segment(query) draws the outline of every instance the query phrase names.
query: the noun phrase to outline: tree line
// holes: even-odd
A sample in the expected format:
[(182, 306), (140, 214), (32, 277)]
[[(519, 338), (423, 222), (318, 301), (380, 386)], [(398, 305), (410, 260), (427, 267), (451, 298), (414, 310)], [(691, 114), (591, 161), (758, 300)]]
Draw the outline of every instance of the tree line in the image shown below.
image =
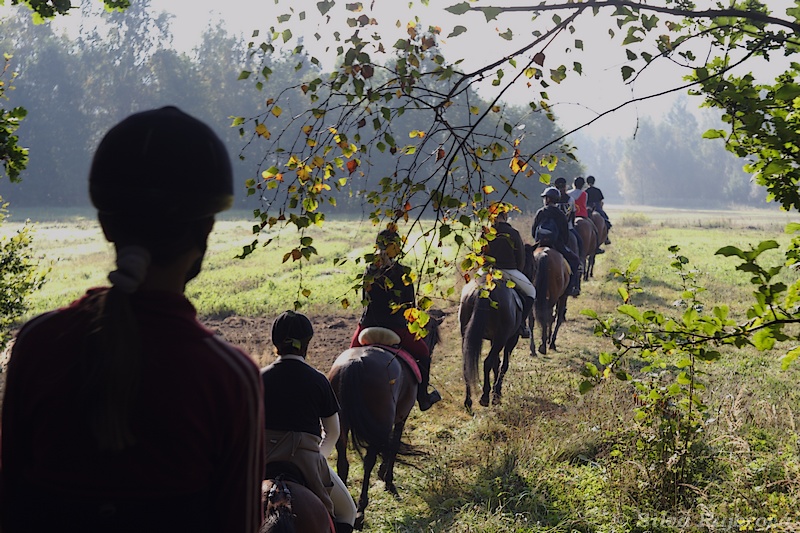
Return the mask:
[[(296, 69), (297, 59), (291, 52), (273, 51), (265, 57), (254, 57), (242, 37), (229, 33), (222, 22), (208, 27), (190, 54), (173, 49), (170, 16), (153, 12), (149, 1), (142, 1), (121, 12), (104, 13), (105, 24), (96, 27), (84, 26), (75, 37), (57, 33), (50, 24), (34, 24), (28, 12), (20, 8), (18, 15), (0, 21), (0, 49), (11, 55), (10, 68), (18, 73), (14, 91), (8, 92), (8, 104), (29, 110), (17, 132), (19, 143), (29, 149), (29, 160), (20, 183), (0, 182), (0, 195), (16, 207), (80, 207), (89, 205), (86, 178), (93, 151), (105, 131), (126, 115), (145, 108), (174, 105), (211, 123), (227, 144), (233, 157), (235, 175), (239, 181), (237, 207), (252, 208), (267, 190), (259, 190), (255, 198), (247, 193), (249, 181), (261, 181), (261, 169), (270, 166), (259, 143), (272, 135), (303, 135), (291, 119), (309, 106), (294, 96), (285, 101), (283, 116), (272, 115), (271, 132), (262, 132), (251, 140), (252, 131), (234, 127), (238, 116), (255, 116), (265, 111), (264, 94), (242, 79), (242, 72), (253, 70), (270, 73), (266, 88), (273, 92), (329, 75), (309, 65)], [(383, 157), (372, 158), (369, 168), (360, 169), (335, 196), (337, 211), (358, 212), (369, 201), (368, 190), (381, 176), (404, 171), (393, 167), (395, 150), (388, 146)], [(503, 112), (525, 128), (529, 145), (561, 135), (557, 124), (544, 115), (520, 107), (504, 106)], [(413, 109), (392, 118), (399, 142), (419, 128)], [(532, 185), (522, 192), (535, 208), (541, 186)], [(566, 175), (579, 175), (583, 169), (574, 160), (559, 167)], [(480, 127), (487, 136), (499, 126), (488, 121)], [(465, 97), (473, 106), (483, 102), (472, 90)], [(366, 130), (361, 123), (354, 130)], [(91, 9), (86, 2), (81, 9)]]
[[(50, 24), (34, 24), (27, 12), (0, 21), (0, 49), (11, 56), (9, 68), (19, 74), (14, 83), (16, 90), (7, 92), (9, 107), (21, 107), (29, 110), (17, 133), (21, 145), (29, 148), (30, 157), (19, 184), (0, 181), (0, 194), (14, 206), (73, 207), (89, 206), (86, 179), (92, 152), (103, 132), (122, 117), (140, 109), (173, 104), (212, 123), (235, 156), (235, 174), (240, 180), (237, 206), (244, 208), (254, 207), (259, 199), (247, 194), (248, 179), (258, 183), (265, 162), (259, 141), (279, 130), (285, 136), (300, 134), (290, 118), (309, 106), (302, 100), (289, 101), (283, 117), (272, 117), (273, 131), (247, 143), (249, 132), (230, 127), (234, 116), (255, 116), (264, 111), (264, 95), (240, 77), (243, 71), (269, 69), (269, 93), (328, 74), (311, 70), (306, 61), (300, 69), (291, 53), (275, 52), (256, 58), (240, 36), (230, 34), (222, 23), (210, 25), (190, 54), (172, 49), (172, 29), (169, 15), (155, 13), (147, 1), (134, 4), (127, 11), (107, 13), (104, 26), (84, 28), (74, 37), (56, 33)], [(695, 117), (680, 104), (660, 123), (644, 118), (635, 137), (627, 139), (592, 139), (578, 134), (573, 140), (575, 160), (563, 158), (556, 172), (569, 180), (578, 175), (595, 174), (610, 201), (634, 204), (700, 207), (722, 207), (732, 204), (762, 204), (763, 193), (756, 193), (737, 158), (725, 153), (719, 143), (695, 142), (702, 130)], [(337, 211), (360, 212), (370, 200), (367, 191), (382, 177), (399, 171), (388, 148), (383, 157), (371, 157), (369, 167), (353, 174), (349, 183), (334, 195)], [(543, 111), (505, 104), (502, 110), (503, 119), (527, 128), (521, 149), (531, 149), (563, 134), (556, 123)], [(515, 202), (525, 209), (537, 209), (542, 182), (525, 181)], [(391, 118), (398, 142), (421, 128), (412, 111)], [(487, 105), (475, 92), (467, 93), (468, 105), (452, 107), (451, 114)], [(488, 134), (502, 126), (499, 121), (482, 123), (477, 133)], [(270, 193), (265, 190), (253, 191), (257, 197)], [(464, 123), (464, 117), (455, 117), (452, 122)]]

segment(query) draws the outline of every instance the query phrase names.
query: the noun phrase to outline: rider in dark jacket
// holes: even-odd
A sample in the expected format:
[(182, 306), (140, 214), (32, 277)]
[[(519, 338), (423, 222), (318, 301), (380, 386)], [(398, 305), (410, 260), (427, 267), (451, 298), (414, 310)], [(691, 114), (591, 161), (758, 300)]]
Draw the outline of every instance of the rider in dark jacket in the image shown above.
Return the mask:
[[(536, 291), (529, 278), (522, 272), (525, 267), (525, 253), (524, 244), (518, 231), (508, 223), (508, 209), (506, 205), (499, 203), (493, 205), (491, 209), (494, 219), (492, 226), (494, 230), (487, 238), (488, 242), (484, 250), (484, 254), (492, 259), (494, 268), (503, 272), (504, 276), (514, 282), (515, 286), (523, 300), (523, 317), (527, 317), (533, 307)], [(527, 320), (523, 320), (520, 330), (520, 337), (529, 338), (531, 334), (530, 330), (527, 326)]]
[[(544, 199), (544, 206), (537, 211), (532, 228), (532, 235), (537, 246), (542, 245), (548, 245), (560, 252), (566, 259), (572, 271), (567, 292), (568, 296), (578, 296), (580, 292), (578, 274), (579, 257), (568, 247), (569, 229), (565, 215), (556, 205), (562, 194), (554, 187), (548, 187), (541, 195)], [(553, 219), (558, 235), (550, 242), (537, 242), (537, 229), (549, 219)]]
[(403, 311), (415, 307), (415, 290), (405, 274), (411, 271), (396, 260), (402, 251), (402, 240), (396, 230), (388, 229), (380, 232), (376, 240), (378, 255), (377, 261), (366, 269), (363, 279), (363, 298), (367, 303), (351, 342), (350, 348), (361, 346), (359, 335), (362, 330), (371, 327), (378, 326), (393, 330), (400, 338), (400, 345), (416, 359), (423, 379), (418, 387), (417, 399), (421, 411), (425, 411), (441, 399), (440, 393), (435, 390), (428, 392), (431, 358), (427, 344), (408, 329), (408, 322)]

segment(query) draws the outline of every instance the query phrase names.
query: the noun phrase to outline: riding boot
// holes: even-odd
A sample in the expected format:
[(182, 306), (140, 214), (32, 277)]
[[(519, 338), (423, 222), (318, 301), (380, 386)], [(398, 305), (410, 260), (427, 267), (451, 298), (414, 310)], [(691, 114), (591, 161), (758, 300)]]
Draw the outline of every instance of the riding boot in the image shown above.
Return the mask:
[(421, 375), (421, 381), (418, 385), (417, 400), (421, 411), (426, 411), (434, 404), (442, 399), (440, 393), (435, 389), (429, 393), (428, 390), (430, 375), (431, 358), (425, 358), (423, 359), (418, 359), (417, 362)]
[(523, 297), (523, 304), (522, 315), (523, 317), (519, 333), (521, 338), (527, 339), (531, 337), (531, 331), (528, 326), (528, 318), (535, 301), (535, 300), (527, 295)]
[(353, 526), (347, 523), (341, 522), (334, 522), (335, 533), (350, 533), (354, 530)]

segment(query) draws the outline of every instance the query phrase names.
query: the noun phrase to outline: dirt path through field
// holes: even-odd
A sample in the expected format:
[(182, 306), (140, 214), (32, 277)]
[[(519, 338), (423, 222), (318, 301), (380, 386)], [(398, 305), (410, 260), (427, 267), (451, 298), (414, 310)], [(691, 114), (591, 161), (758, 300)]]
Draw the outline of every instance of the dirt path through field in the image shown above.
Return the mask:
[[(251, 355), (258, 365), (262, 367), (272, 362), (275, 358), (270, 335), (273, 317), (256, 318), (252, 317), (233, 316), (220, 320), (201, 320), (207, 327), (229, 342), (243, 349)], [(317, 316), (309, 315), (313, 325), (315, 334), (309, 349), (308, 360), (311, 365), (323, 372), (327, 372), (335, 358), (348, 347), (357, 323), (357, 317)]]

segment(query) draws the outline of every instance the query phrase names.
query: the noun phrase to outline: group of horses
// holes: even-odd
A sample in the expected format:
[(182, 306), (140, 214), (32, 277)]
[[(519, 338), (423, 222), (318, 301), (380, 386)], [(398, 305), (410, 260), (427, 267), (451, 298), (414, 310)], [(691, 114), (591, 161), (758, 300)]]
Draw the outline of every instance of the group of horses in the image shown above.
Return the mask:
[[(468, 412), (472, 410), (471, 388), (478, 382), (478, 372), (483, 340), (490, 340), (490, 348), (483, 364), (483, 387), (479, 403), (483, 406), (500, 403), (504, 376), (509, 367), (510, 355), (518, 343), (520, 327), (529, 323), (531, 332), (530, 354), (535, 355), (535, 324), (539, 324), (541, 331), (538, 353), (546, 354), (548, 348), (555, 351), (558, 332), (566, 317), (570, 272), (568, 263), (561, 253), (547, 246), (534, 247), (526, 244), (524, 274), (530, 279), (537, 292), (531, 316), (523, 316), (522, 298), (505, 283), (494, 283), (487, 297), (481, 280), (473, 280), (462, 292), (459, 310), (459, 319), (462, 336), (462, 353), (463, 373), (466, 386), (464, 405)], [(604, 218), (593, 210), (589, 210), (590, 218), (576, 217), (575, 226), (584, 246), (578, 247), (576, 242), (569, 244), (572, 250), (580, 249), (579, 262), (583, 270), (582, 277), (586, 282), (593, 275), (596, 251), (606, 240), (608, 232)], [(570, 234), (571, 240), (578, 240)], [(490, 379), (494, 374), (494, 384)]]
[[(333, 363), (328, 376), (339, 401), (341, 433), (337, 445), (337, 472), (346, 485), (349, 474), (347, 446), (350, 439), (363, 458), (363, 477), (358, 501), (355, 530), (363, 527), (371, 474), (379, 456), (382, 460), (377, 475), (384, 483), (386, 490), (397, 497), (398, 493), (394, 480), (394, 469), (406, 421), (415, 403), (418, 381), (411, 367), (400, 359), (394, 351), (379, 344), (346, 349)], [(483, 392), (479, 404), (500, 403), (503, 378), (509, 366), (510, 354), (518, 343), (520, 326), (529, 322), (532, 333), (537, 322), (541, 329), (540, 353), (545, 354), (548, 346), (554, 351), (558, 330), (566, 317), (567, 297), (566, 292), (570, 275), (568, 263), (557, 250), (547, 247), (535, 247), (525, 244), (526, 265), (523, 272), (533, 282), (537, 293), (532, 316), (523, 316), (521, 297), (504, 282), (495, 282), (487, 297), (479, 280), (473, 280), (462, 292), (458, 313), (462, 337), (462, 364), (466, 387), (465, 408), (472, 410), (471, 388), (477, 381), (483, 339), (490, 341), (491, 346), (483, 366)], [(265, 523), (261, 533), (335, 531), (326, 509), (315, 495), (298, 483), (281, 479), (265, 480)], [(587, 280), (593, 273), (595, 249), (606, 239), (607, 232), (603, 218), (596, 212), (591, 221), (581, 218), (576, 219), (576, 228), (582, 237), (584, 245), (580, 258), (584, 270), (582, 279)], [(424, 339), (432, 354), (440, 338), (439, 326), (444, 317), (442, 313), (431, 313)], [(535, 354), (533, 333), (531, 339), (531, 355)], [(495, 383), (490, 387), (490, 373), (494, 373)], [(585, 224), (594, 222), (597, 231)]]

